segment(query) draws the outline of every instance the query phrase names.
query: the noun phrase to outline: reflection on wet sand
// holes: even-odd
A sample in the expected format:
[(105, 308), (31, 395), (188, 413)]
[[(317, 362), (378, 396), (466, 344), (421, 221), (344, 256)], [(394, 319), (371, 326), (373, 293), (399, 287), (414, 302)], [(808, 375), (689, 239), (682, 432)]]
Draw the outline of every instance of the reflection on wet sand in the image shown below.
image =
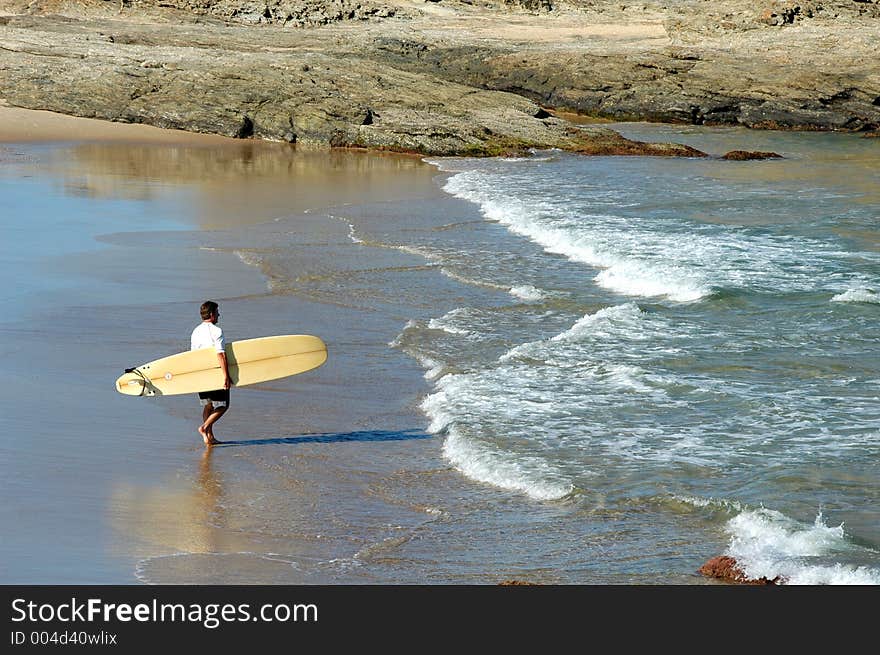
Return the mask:
[(87, 143), (75, 144), (46, 154), (47, 160), (38, 164), (59, 181), (64, 194), (82, 197), (151, 200), (163, 194), (184, 189), (200, 227), (215, 229), (258, 223), (327, 206), (330, 197), (333, 205), (412, 197), (414, 188), (425, 188), (427, 184), (413, 184), (410, 174), (428, 181), (437, 171), (416, 157), (355, 151), (299, 151), (287, 144), (248, 141), (217, 145), (172, 145), (113, 143)]
[(234, 535), (228, 532), (229, 522), (222, 475), (213, 468), (211, 450), (206, 448), (191, 484), (179, 479), (149, 488), (137, 487), (127, 484), (120, 484), (113, 491), (110, 505), (113, 522), (119, 534), (141, 543), (139, 550), (155, 551), (157, 547), (169, 552), (210, 553), (236, 546)]
[[(369, 430), (349, 432), (309, 434), (277, 438), (230, 440), (204, 451), (193, 468), (154, 485), (119, 484), (113, 489), (108, 507), (109, 523), (114, 527), (116, 550), (139, 561), (134, 573), (141, 582), (191, 584), (296, 584), (337, 569), (341, 560), (355, 558), (362, 540), (352, 538), (328, 511), (339, 502), (324, 498), (325, 491), (313, 483), (314, 472), (326, 469), (330, 463), (312, 452), (303, 460), (289, 460), (293, 445), (360, 443), (418, 440), (434, 438), (421, 430), (386, 431)], [(337, 480), (341, 497), (346, 497), (344, 479)], [(260, 472), (255, 475), (252, 466), (257, 466)], [(267, 471), (272, 479), (266, 486)]]
[(140, 558), (133, 574), (142, 582), (160, 584), (172, 582), (187, 584), (209, 583), (219, 581), (235, 584), (249, 584), (282, 579), (295, 563), (286, 557), (272, 554), (271, 547), (258, 531), (252, 532), (249, 520), (250, 501), (245, 498), (235, 499), (218, 467), (212, 449), (205, 449), (190, 480), (178, 478), (153, 487), (145, 488), (125, 484), (117, 486), (112, 492), (110, 519), (117, 532), (118, 549), (128, 556)]

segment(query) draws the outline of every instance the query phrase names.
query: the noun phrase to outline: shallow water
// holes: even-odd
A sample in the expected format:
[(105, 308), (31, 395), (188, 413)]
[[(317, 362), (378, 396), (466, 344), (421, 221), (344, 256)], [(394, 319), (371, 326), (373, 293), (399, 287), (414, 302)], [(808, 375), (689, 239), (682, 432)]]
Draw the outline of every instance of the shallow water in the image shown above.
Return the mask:
[[(450, 176), (442, 185), (449, 194), (473, 203), (479, 214), (435, 214), (416, 230), (409, 216), (392, 223), (352, 216), (352, 238), (365, 244), (419, 253), (462, 287), (460, 303), (439, 295), (438, 311), (412, 317), (393, 344), (422, 363), (433, 388), (421, 404), (431, 432), (443, 436), (443, 456), (470, 479), (566, 508), (560, 521), (603, 529), (626, 542), (626, 558), (605, 568), (625, 578), (654, 570), (670, 574), (701, 545), (715, 541), (756, 577), (781, 577), (793, 584), (880, 582), (877, 465), (880, 448), (880, 359), (877, 352), (880, 299), (880, 186), (880, 152), (873, 140), (830, 134), (783, 134), (645, 125), (616, 125), (632, 138), (684, 142), (715, 155), (711, 159), (587, 158), (546, 151), (526, 159), (434, 160)], [(779, 152), (785, 159), (739, 163), (716, 158), (732, 147)], [(551, 544), (568, 529), (556, 524), (537, 530), (534, 543)], [(558, 568), (574, 567), (589, 549), (574, 549), (573, 560), (556, 562)], [(611, 517), (624, 518), (626, 537), (620, 536)]]
[[(879, 581), (880, 329), (880, 152), (875, 141), (852, 136), (626, 124), (613, 127), (634, 138), (683, 142), (716, 155), (735, 148), (777, 151), (783, 160), (734, 162), (717, 159), (587, 158), (546, 151), (524, 159), (414, 161), (363, 156), (309, 161), (282, 149), (209, 151), (156, 146), (20, 146), (4, 158), (2, 182), (15, 201), (1, 267), (22, 281), (5, 289), (7, 353), (1, 372), (9, 380), (28, 371), (31, 380), (4, 401), (5, 484), (17, 486), (22, 501), (8, 512), (30, 513), (23, 535), (4, 544), (3, 560), (26, 564), (12, 580), (279, 583), (496, 583), (507, 579), (576, 584), (705, 584), (695, 570), (712, 555), (734, 554), (754, 576), (783, 577), (793, 584), (874, 584)], [(223, 304), (224, 327), (234, 339), (288, 332), (319, 333), (331, 348), (328, 364), (310, 374), (238, 391), (217, 433), (232, 442), (203, 455), (194, 435), (192, 399), (170, 397), (154, 403), (112, 395), (117, 370), (179, 349), (205, 296)], [(60, 450), (60, 433), (32, 419), (39, 380), (50, 376), (58, 359), (88, 363), (62, 423), (84, 441), (75, 456)], [(39, 472), (51, 464), (67, 471), (52, 487), (69, 517), (50, 515), (33, 499)], [(29, 544), (60, 525), (81, 536), (56, 562)], [(36, 237), (34, 220), (69, 237), (53, 246)], [(76, 334), (85, 356), (62, 348)], [(79, 482), (76, 471), (93, 476), (98, 485)]]

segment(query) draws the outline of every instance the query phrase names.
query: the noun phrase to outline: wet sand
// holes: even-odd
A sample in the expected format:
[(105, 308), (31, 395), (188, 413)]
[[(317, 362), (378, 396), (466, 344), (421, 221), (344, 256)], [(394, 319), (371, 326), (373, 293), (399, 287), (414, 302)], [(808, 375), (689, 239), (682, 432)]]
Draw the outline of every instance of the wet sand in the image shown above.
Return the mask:
[[(3, 212), (8, 245), (0, 250), (0, 272), (14, 281), (0, 296), (8, 310), (0, 320), (0, 377), (4, 391), (0, 403), (0, 485), (6, 499), (0, 520), (11, 527), (0, 547), (0, 579), (8, 584), (389, 582), (381, 574), (365, 573), (358, 563), (391, 540), (405, 539), (438, 518), (438, 510), (394, 485), (400, 477), (459, 484), (439, 457), (439, 441), (427, 433), (416, 404), (425, 384), (419, 365), (387, 346), (406, 319), (347, 299), (348, 293), (318, 297), (297, 290), (297, 275), (347, 279), (371, 268), (398, 265), (399, 253), (375, 257), (350, 240), (348, 226), (323, 208), (369, 201), (440, 199), (433, 168), (414, 158), (337, 152), (300, 155), (287, 146), (216, 139), (3, 108), (0, 185), (9, 202)], [(330, 358), (322, 368), (304, 375), (233, 391), (231, 410), (215, 428), (224, 445), (206, 451), (196, 431), (200, 409), (192, 397), (134, 398), (114, 393), (113, 382), (124, 368), (185, 349), (202, 300), (209, 298), (219, 301), (224, 329), (231, 339), (287, 333), (317, 333), (329, 344)], [(283, 241), (289, 256), (284, 286), (260, 256)]]

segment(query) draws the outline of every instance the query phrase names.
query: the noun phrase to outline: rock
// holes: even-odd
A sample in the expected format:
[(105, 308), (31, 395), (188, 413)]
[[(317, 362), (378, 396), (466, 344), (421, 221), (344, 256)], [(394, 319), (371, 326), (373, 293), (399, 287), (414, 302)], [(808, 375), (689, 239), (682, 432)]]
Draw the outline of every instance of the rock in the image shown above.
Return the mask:
[(758, 21), (764, 24), (774, 26), (790, 25), (803, 18), (811, 18), (815, 15), (816, 9), (811, 3), (807, 2), (802, 3), (798, 2), (777, 2), (770, 8), (764, 9), (761, 13)]
[(504, 581), (498, 584), (498, 586), (540, 586), (536, 583), (529, 582), (517, 580), (513, 579), (515, 580), (510, 580)]
[(553, 3), (549, 0), (502, 0), (503, 3), (510, 6), (524, 9), (533, 12), (551, 12), (554, 8)]
[(583, 141), (583, 143), (576, 143), (565, 149), (581, 154), (590, 155), (619, 155), (664, 156), (687, 157), (708, 157), (706, 153), (685, 145), (666, 143), (649, 143), (629, 140), (622, 137), (617, 133), (607, 129), (596, 128), (582, 129), (579, 130), (592, 137)]
[[(745, 0), (702, 3), (683, 1), (680, 8), (657, 3), (644, 4), (644, 27), (638, 29), (606, 7), (566, 15), (567, 26), (574, 36), (551, 43), (523, 38), (513, 42), (479, 39), (466, 43), (460, 38), (430, 38), (426, 35), (407, 34), (408, 48), (393, 47), (394, 37), (387, 34), (381, 57), (399, 67), (433, 73), (446, 79), (478, 87), (512, 92), (528, 97), (546, 108), (615, 120), (644, 120), (712, 125), (743, 125), (756, 128), (862, 131), (880, 126), (880, 60), (876, 56), (876, 44), (880, 38), (880, 21), (867, 20), (852, 2), (833, 2), (834, 14), (800, 1), (801, 14), (811, 13), (810, 31), (758, 29), (756, 8)], [(590, 11), (596, 12), (593, 20), (606, 26), (604, 39), (591, 36)], [(742, 22), (721, 20), (725, 16), (741, 14), (750, 16)], [(868, 5), (872, 17), (880, 18), (880, 3)], [(731, 26), (718, 33), (721, 21)], [(852, 51), (844, 56), (843, 44)]]
[[(571, 112), (592, 117), (780, 129), (871, 131), (880, 128), (880, 61), (875, 55), (880, 29), (880, 2), (791, 0), (758, 6), (746, 0), (684, 0), (670, 4), (651, 0), (622, 8), (612, 3), (575, 0), (562, 10), (543, 0), (444, 2), (442, 7), (415, 0), (241, 0), (141, 0), (119, 3), (102, 0), (0, 0), (0, 98), (14, 106), (223, 135), (294, 142), (300, 147), (362, 147), (441, 155), (521, 152), (533, 148), (559, 148), (589, 154), (705, 155), (673, 144), (641, 144), (599, 132), (571, 133), (571, 124), (555, 114)], [(759, 22), (763, 11), (797, 6), (798, 25), (769, 30)]]
[(734, 150), (726, 153), (722, 158), (728, 160), (740, 161), (753, 160), (780, 159), (784, 157), (774, 152), (754, 151)]
[(481, 156), (521, 154), (533, 149), (555, 148), (587, 154), (693, 155), (697, 152), (674, 144), (650, 144), (632, 141), (607, 128), (580, 129), (545, 112), (534, 102), (512, 93), (475, 88), (427, 74), (399, 69), (384, 62), (325, 45), (330, 33), (323, 33), (310, 42), (306, 31), (265, 27), (228, 28), (193, 23), (183, 30), (175, 23), (126, 23), (113, 41), (98, 37), (107, 26), (101, 21), (61, 21), (51, 16), (13, 20), (0, 28), (0, 96), (13, 106), (236, 137), (295, 142), (298, 148), (364, 148), (422, 154)]
[(162, 6), (196, 14), (219, 18), (223, 20), (251, 24), (278, 24), (293, 27), (312, 27), (347, 21), (360, 21), (372, 18), (383, 18), (396, 15), (397, 8), (384, 3), (367, 0), (216, 0), (209, 2), (198, 0), (160, 0)]
[(712, 558), (701, 566), (698, 572), (705, 576), (720, 579), (725, 581), (739, 584), (762, 585), (776, 585), (784, 583), (784, 580), (779, 576), (769, 581), (766, 577), (755, 579), (748, 578), (734, 558), (727, 556), (718, 556)]

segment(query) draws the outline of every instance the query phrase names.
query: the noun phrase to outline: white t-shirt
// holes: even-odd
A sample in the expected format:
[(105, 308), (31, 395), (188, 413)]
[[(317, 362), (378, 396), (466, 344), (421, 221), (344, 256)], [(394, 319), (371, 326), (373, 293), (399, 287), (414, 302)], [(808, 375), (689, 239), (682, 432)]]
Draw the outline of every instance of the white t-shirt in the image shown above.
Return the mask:
[(219, 353), (225, 352), (225, 342), (222, 330), (218, 326), (207, 321), (204, 321), (193, 330), (191, 337), (191, 350), (196, 350), (204, 348), (213, 347)]

